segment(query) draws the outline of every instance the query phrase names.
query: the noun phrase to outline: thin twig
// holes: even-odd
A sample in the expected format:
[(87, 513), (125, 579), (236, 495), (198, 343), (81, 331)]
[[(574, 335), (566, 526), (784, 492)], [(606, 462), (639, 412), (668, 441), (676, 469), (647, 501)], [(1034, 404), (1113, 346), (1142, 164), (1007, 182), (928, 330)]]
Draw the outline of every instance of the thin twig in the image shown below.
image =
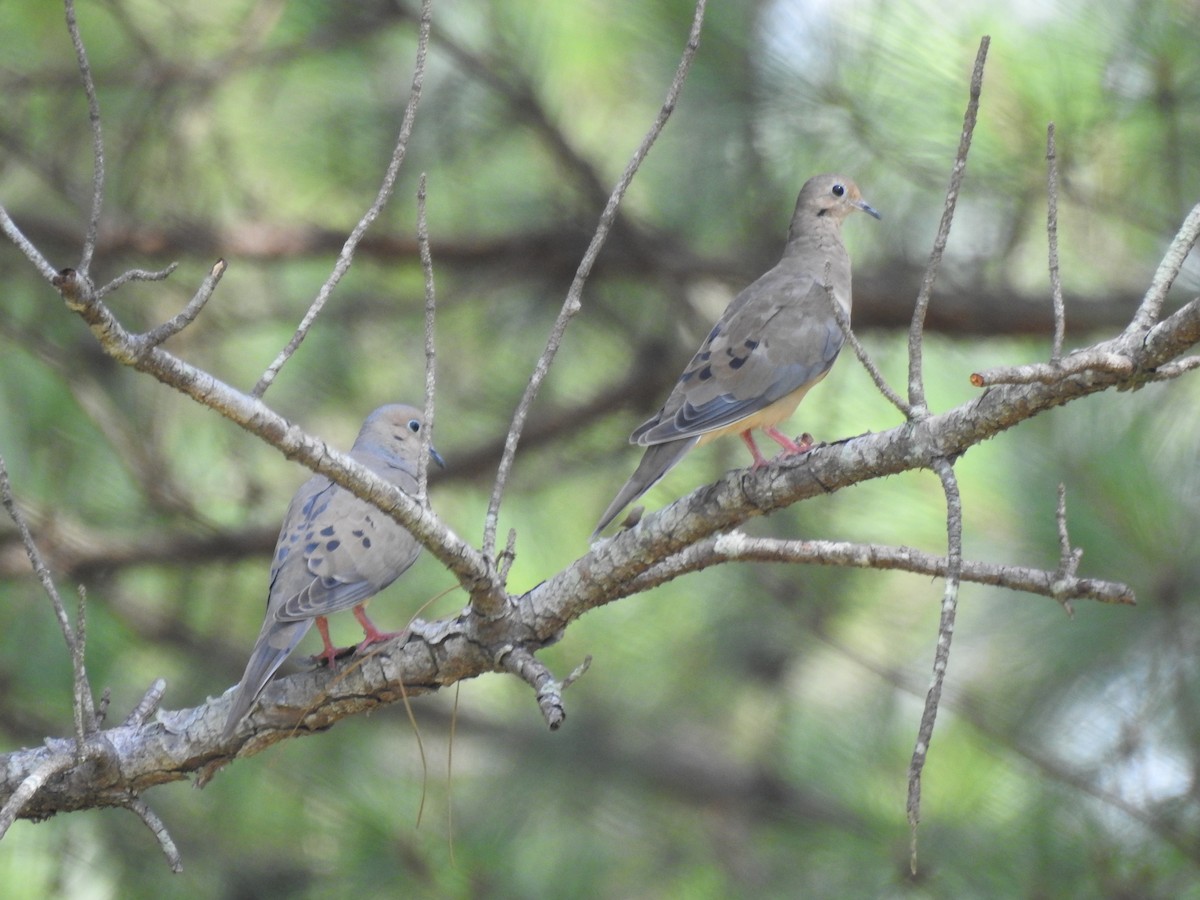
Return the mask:
[(122, 724), (125, 727), (142, 727), (158, 709), (166, 690), (167, 682), (163, 678), (158, 678), (153, 682), (137, 705), (132, 709)]
[(550, 730), (554, 731), (560, 728), (566, 716), (562, 695), (563, 686), (554, 678), (548, 667), (534, 656), (532, 652), (522, 647), (513, 647), (508, 650), (500, 661), (501, 667), (522, 679), (534, 689), (539, 707)]
[(929, 261), (920, 288), (911, 323), (908, 342), (909, 360), (908, 393), (913, 417), (922, 418), (928, 414), (922, 370), (924, 324), (932, 292), (949, 234), (959, 193), (965, 174), (967, 159), (977, 119), (985, 63), (991, 37), (985, 35), (981, 40), (973, 71), (968, 102), (960, 142), (953, 167), (942, 216)]
[(886, 381), (881, 371), (868, 354), (865, 348), (853, 333), (850, 320), (844, 308), (834, 295), (831, 277), (831, 260), (826, 260), (824, 272), (824, 287), (829, 305), (838, 324), (846, 340), (854, 351), (856, 356), (868, 373), (879, 391), (907, 418), (911, 418), (912, 410), (908, 403), (895, 392)]
[(81, 584), (77, 588), (78, 594), (77, 613), (74, 631), (74, 640), (69, 647), (72, 665), (73, 679), (73, 712), (77, 749), (77, 760), (82, 763), (84, 752), (84, 742), (87, 735), (93, 733), (97, 730), (95, 707), (85, 668), (86, 632), (86, 611), (87, 595), (85, 586)]
[(517, 539), (517, 532), (515, 528), (510, 528), (507, 539), (505, 549), (501, 555), (498, 565), (498, 577), (501, 584), (506, 586), (508, 576), (512, 566), (515, 561), (515, 547)]
[(1072, 548), (1067, 525), (1066, 502), (1066, 487), (1061, 482), (1058, 487), (1056, 514), (1056, 523), (1060, 548), (1060, 561), (1055, 583), (1055, 596), (1069, 616), (1073, 616), (1073, 610), (1068, 593), (1069, 584), (1074, 580), (1083, 555), (1083, 548)]
[(290, 341), (260, 378), (251, 392), (253, 397), (261, 399), (284, 365), (302, 343), (338, 283), (351, 266), (356, 248), (391, 196), (399, 170), (404, 160), (422, 90), (428, 47), (431, 22), (431, 0), (422, 0), (416, 56), (409, 99), (406, 106), (396, 144), (382, 183), (374, 201), (358, 222), (344, 243), (331, 273), (321, 288)]
[(1054, 335), (1050, 360), (1053, 365), (1061, 362), (1065, 332), (1065, 311), (1059, 266), (1058, 247), (1058, 180), (1054, 122), (1050, 122), (1047, 131), (1047, 189), (1048, 205), (1047, 222), (1049, 269), (1052, 290), (1054, 319)]
[(95, 299), (99, 300), (130, 282), (137, 281), (155, 282), (167, 279), (178, 267), (178, 262), (173, 262), (162, 270), (152, 271), (137, 269), (127, 270), (111, 281), (95, 291)]
[(1200, 202), (1192, 208), (1163, 257), (1148, 290), (1125, 332), (1126, 335), (1147, 331), (1158, 322), (1165, 298), (1192, 248), (1200, 236)]
[(494, 560), (500, 503), (509, 477), (526, 418), (554, 359), (568, 324), (582, 307), (581, 296), (587, 278), (615, 220), (619, 204), (646, 156), (662, 131), (674, 109), (699, 45), (700, 34), (707, 0), (698, 0), (686, 45), (663, 104), (654, 122), (633, 155), (609, 197), (588, 247), (579, 265), (561, 310), (552, 328), (545, 348), (535, 366), (529, 382), (515, 412), (506, 440), (485, 519), (482, 555), (489, 560)]
[(48, 281), (52, 281), (58, 275), (57, 271), (25, 235), (11, 218), (4, 206), (0, 204), (0, 230), (33, 264), (41, 276)]
[(1135, 362), (1127, 356), (1109, 351), (1088, 350), (1075, 353), (1056, 363), (1039, 363), (1026, 365), (997, 367), (974, 373), (970, 377), (971, 384), (977, 388), (1000, 384), (1056, 384), (1070, 377), (1089, 371), (1108, 373), (1118, 377), (1127, 377), (1135, 371)]
[(1176, 378), (1188, 372), (1200, 367), (1200, 356), (1193, 356), (1168, 363), (1157, 368), (1154, 372), (1149, 374), (1148, 381), (1163, 381)]
[(62, 600), (25, 520), (16, 503), (4, 459), (0, 455), (0, 500), (17, 528), (26, 552), (35, 573), (52, 604), (53, 610), (73, 662), (74, 704), (75, 727), (77, 752), (82, 755), (85, 735), (95, 730), (94, 709), (82, 657), (82, 617), (79, 634), (71, 625)]
[[(684, 575), (729, 562), (769, 562), (831, 566), (898, 571), (933, 577), (944, 577), (948, 570), (948, 558), (908, 547), (819, 540), (788, 540), (749, 536), (736, 530), (700, 540), (628, 581), (618, 596), (626, 596), (642, 592)], [(1074, 572), (1064, 580), (1063, 570), (1049, 570), (965, 560), (961, 563), (960, 580), (1058, 599), (1062, 597), (1105, 603), (1131, 605), (1135, 603), (1134, 591), (1125, 583), (1074, 577)]]
[(920, 818), (921, 779), (934, 729), (945, 677), (954, 629), (962, 564), (962, 512), (961, 497), (953, 467), (944, 457), (932, 460), (931, 467), (939, 476), (945, 493), (947, 508), (947, 567), (933, 670), (933, 678), (928, 690), (908, 773), (907, 815), (910, 828), (910, 870), (914, 876), (917, 871), (917, 828)]
[(99, 104), (90, 65), (77, 23), (74, 0), (65, 0), (66, 21), (86, 95), (93, 146), (92, 206), (80, 260), (77, 269), (87, 278), (98, 239), (99, 223), (102, 209), (105, 175), (104, 149)]
[(433, 266), (426, 214), (426, 174), (422, 173), (419, 180), (417, 196), (417, 237), (425, 290), (424, 326), (425, 374), (424, 407), (424, 426), (421, 436), (421, 449), (418, 460), (418, 502), (425, 503), (427, 496), (428, 470), (433, 434), (435, 405), (436, 371), (435, 322), (436, 299)]
[(172, 871), (177, 874), (181, 873), (183, 869), (181, 856), (178, 849), (162, 821), (144, 801), (137, 797), (132, 797), (125, 804), (126, 808), (138, 816), (150, 830), (156, 839)]
[[(212, 295), (228, 266), (223, 259), (218, 259), (207, 276), (202, 282), (195, 295), (180, 313), (140, 337), (149, 347), (157, 346), (189, 325), (196, 319)], [(103, 296), (102, 288), (97, 296)]]

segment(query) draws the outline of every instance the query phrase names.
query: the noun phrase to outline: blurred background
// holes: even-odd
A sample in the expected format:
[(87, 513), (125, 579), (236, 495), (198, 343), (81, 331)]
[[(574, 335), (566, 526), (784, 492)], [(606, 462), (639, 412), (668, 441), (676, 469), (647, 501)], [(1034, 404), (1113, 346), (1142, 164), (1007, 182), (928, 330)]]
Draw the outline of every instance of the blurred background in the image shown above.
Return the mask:
[[(909, 878), (904, 783), (935, 643), (941, 583), (905, 574), (741, 564), (707, 571), (590, 613), (540, 657), (562, 676), (591, 654), (591, 671), (569, 690), (567, 724), (549, 735), (526, 686), (494, 675), (414, 703), (421, 743), (399, 707), (234, 763), (201, 793), (180, 782), (147, 795), (180, 846), (186, 871), (173, 877), (144, 827), (125, 811), (93, 811), (15, 825), (0, 846), (0, 882), (11, 897), (1015, 897), (1200, 898), (1200, 470), (1197, 465), (1197, 377), (1059, 408), (970, 451), (959, 464), (970, 558), (1054, 568), (1056, 486), (1066, 484), (1072, 540), (1085, 551), (1080, 574), (1132, 583), (1136, 609), (1079, 604), (1072, 619), (1051, 599), (964, 586), (945, 699), (926, 770), (918, 878)], [(941, 211), (980, 35), (992, 35), (979, 126), (930, 320), (925, 370), (935, 411), (972, 399), (972, 370), (1047, 359), (1052, 327), (1045, 230), (1046, 125), (1057, 123), (1060, 245), (1070, 348), (1116, 333), (1128, 320), (1173, 233), (1200, 195), (1200, 9), (1193, 1), (900, 2), (712, 2), (683, 100), (633, 185), (524, 439), (499, 525), (519, 531), (511, 588), (524, 591), (584, 553), (594, 521), (639, 459), (626, 437), (658, 404), (727, 300), (777, 259), (799, 185), (822, 170), (849, 174), (885, 219), (852, 218), (845, 231), (856, 270), (854, 327), (895, 386), (905, 383), (905, 328)], [(435, 510), (476, 544), (504, 432), (609, 191), (662, 102), (692, 17), (685, 0), (436, 2), (426, 89), (397, 191), (318, 325), (265, 398), (279, 412), (346, 449), (366, 412), (387, 400), (421, 400), (423, 287), (415, 243), (416, 179), (424, 172), (439, 300), (436, 442), (450, 468), (431, 490)], [(180, 262), (168, 282), (130, 285), (110, 301), (130, 327), (151, 327), (180, 310), (218, 256), (230, 270), (200, 320), (167, 347), (246, 391), (290, 336), (380, 182), (408, 96), (417, 34), (412, 2), (106, 0), (78, 10), (101, 102), (109, 172), (96, 280)], [(167, 708), (195, 706), (237, 681), (262, 618), (269, 554), (288, 498), (308, 474), (209, 411), (102, 356), (86, 329), (12, 247), (0, 244), (0, 452), (65, 596), (89, 589), (88, 671), (120, 720), (156, 676), (168, 679)], [(91, 133), (61, 6), (0, 3), (0, 201), (56, 268), (76, 264), (91, 197)], [(69, 657), (8, 520), (0, 524), (0, 750), (71, 732)], [(748, 526), (752, 533), (945, 548), (944, 503), (935, 476), (915, 472), (817, 499)], [(790, 424), (829, 441), (900, 423), (848, 354)], [(371, 607), (379, 624), (394, 627), (455, 583), (428, 555)], [(695, 452), (645, 498), (652, 510), (748, 461), (738, 440)], [(1177, 283), (1169, 309), (1197, 293), (1194, 266)], [(428, 613), (453, 615), (465, 599), (451, 590)], [(355, 623), (334, 621), (334, 638), (350, 641)]]

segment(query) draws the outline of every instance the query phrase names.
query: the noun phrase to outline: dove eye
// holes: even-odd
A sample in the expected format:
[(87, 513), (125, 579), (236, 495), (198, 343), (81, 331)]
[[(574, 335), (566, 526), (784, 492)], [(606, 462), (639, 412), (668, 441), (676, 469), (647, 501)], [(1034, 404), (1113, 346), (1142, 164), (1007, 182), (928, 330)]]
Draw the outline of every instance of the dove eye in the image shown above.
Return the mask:
[(408, 427), (411, 432), (416, 433), (420, 432), (420, 422), (416, 419), (411, 419), (408, 423)]
[(842, 197), (845, 193), (845, 187), (839, 183), (835, 183), (832, 188), (832, 192), (834, 196), (838, 197)]

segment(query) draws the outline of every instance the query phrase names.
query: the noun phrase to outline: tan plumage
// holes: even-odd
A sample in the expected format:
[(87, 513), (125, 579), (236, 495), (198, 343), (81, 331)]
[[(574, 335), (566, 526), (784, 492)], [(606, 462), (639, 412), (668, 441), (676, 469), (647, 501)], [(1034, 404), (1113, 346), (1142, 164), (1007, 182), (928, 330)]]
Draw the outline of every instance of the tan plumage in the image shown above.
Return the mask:
[[(241, 681), (237, 687), (224, 730), (225, 738), (232, 734), (270, 678), (315, 622), (325, 644), (322, 655), (332, 666), (336, 653), (329, 639), (325, 616), (351, 608), (366, 634), (360, 648), (393, 636), (379, 632), (365, 613), (365, 602), (396, 580), (417, 558), (422, 547), (410, 533), (387, 515), (321, 475), (310, 478), (295, 494), (286, 514), (273, 558), (266, 617)], [(410, 494), (417, 492), (417, 464), (421, 445), (422, 413), (409, 405), (387, 405), (373, 411), (364, 423), (348, 456)], [(441, 458), (431, 449), (431, 456), (441, 465)]]
[(856, 209), (878, 218), (879, 214), (865, 202), (853, 181), (836, 175), (819, 175), (807, 180), (799, 195), (781, 261), (734, 298), (685, 370), (661, 410), (632, 433), (631, 442), (648, 448), (638, 467), (600, 519), (594, 537), (627, 505), (639, 497), (694, 447), (726, 434), (739, 434), (752, 452), (755, 468), (766, 463), (749, 432), (759, 427), (791, 454), (805, 449), (780, 433), (775, 426), (790, 417), (809, 389), (828, 373), (845, 341), (824, 289), (825, 269), (828, 262), (833, 295), (849, 315), (851, 304), (851, 264), (840, 234), (843, 220)]

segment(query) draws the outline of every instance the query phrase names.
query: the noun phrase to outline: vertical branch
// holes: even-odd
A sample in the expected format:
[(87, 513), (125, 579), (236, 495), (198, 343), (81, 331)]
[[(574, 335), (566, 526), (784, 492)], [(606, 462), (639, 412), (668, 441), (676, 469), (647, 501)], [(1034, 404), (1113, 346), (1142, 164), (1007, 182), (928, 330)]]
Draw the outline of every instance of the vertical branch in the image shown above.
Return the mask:
[(423, 414), (424, 426), (421, 437), (421, 450), (418, 461), (418, 502), (425, 504), (427, 495), (428, 468), (433, 434), (436, 378), (435, 317), (436, 300), (432, 259), (429, 241), (426, 213), (426, 175), (422, 173), (419, 180), (417, 199), (417, 238), (424, 279), (425, 297), (424, 319), (425, 385)]
[(924, 324), (932, 290), (948, 238), (960, 189), (965, 175), (966, 164), (976, 122), (981, 92), (985, 62), (991, 38), (985, 35), (981, 40), (974, 66), (964, 124), (941, 219), (931, 255), (918, 295), (910, 328), (908, 344), (909, 356), (909, 400), (914, 417), (921, 418), (928, 414), (924, 390), (922, 364)]
[(615, 220), (620, 202), (642, 163), (672, 114), (698, 47), (707, 0), (697, 0), (688, 40), (663, 104), (654, 122), (633, 155), (610, 195), (591, 241), (581, 261), (562, 307), (549, 335), (545, 349), (536, 364), (526, 389), (519, 403), (507, 436), (493, 491), (485, 518), (483, 548), (483, 557), (494, 561), (500, 502), (515, 458), (515, 454), (527, 416), (554, 359), (569, 322), (582, 309), (581, 294), (590, 272)]
[(84, 243), (77, 269), (85, 277), (89, 276), (90, 267), (98, 239), (99, 221), (102, 209), (105, 174), (103, 140), (99, 105), (89, 61), (77, 23), (74, 0), (65, 0), (66, 22), (86, 95), (90, 125), (92, 131), (93, 153), (92, 204)]
[(4, 459), (0, 456), (0, 501), (16, 526), (35, 574), (49, 598), (72, 660), (74, 691), (73, 709), (75, 722), (76, 751), (82, 758), (85, 736), (96, 729), (94, 708), (83, 662), (84, 646), (84, 622), (82, 608), (85, 597), (82, 590), (80, 596), (80, 615), (77, 632), (71, 625), (62, 600), (25, 520), (16, 504)]
[(946, 672), (956, 616), (957, 602), (962, 569), (962, 512), (961, 497), (952, 465), (943, 456), (933, 460), (931, 467), (939, 476), (946, 497), (948, 549), (944, 590), (933, 669), (933, 678), (927, 693), (916, 741), (910, 761), (908, 776), (907, 816), (910, 827), (910, 867), (913, 874), (917, 872), (917, 828), (920, 818), (921, 779), (932, 737)]
[(1047, 131), (1047, 181), (1048, 215), (1047, 222), (1049, 269), (1052, 291), (1054, 319), (1054, 335), (1050, 361), (1056, 365), (1061, 362), (1065, 331), (1065, 309), (1059, 268), (1057, 222), (1058, 188), (1058, 180), (1054, 123), (1050, 122)]
[(351, 266), (357, 246), (391, 197), (399, 170), (404, 160), (422, 90), (429, 40), (431, 21), (431, 0), (422, 0), (417, 49), (409, 99), (405, 109), (398, 137), (382, 183), (374, 201), (356, 225), (344, 243), (334, 267), (287, 345), (265, 371), (250, 393), (254, 398), (261, 399), (282, 368), (302, 343), (338, 283)]

